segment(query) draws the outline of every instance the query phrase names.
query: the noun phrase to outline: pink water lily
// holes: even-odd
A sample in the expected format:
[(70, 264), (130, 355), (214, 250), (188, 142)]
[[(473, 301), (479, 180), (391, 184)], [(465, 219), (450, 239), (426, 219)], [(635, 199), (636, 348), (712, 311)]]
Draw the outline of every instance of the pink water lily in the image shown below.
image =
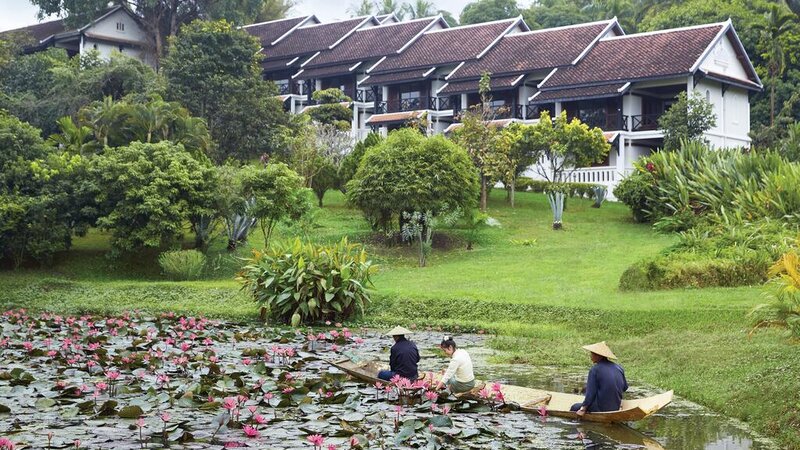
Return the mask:
[(14, 450), (15, 448), (15, 444), (10, 440), (6, 438), (0, 437), (0, 450)]
[(232, 410), (237, 407), (238, 402), (236, 398), (232, 397), (228, 397), (224, 399), (222, 407), (228, 410)]
[(269, 419), (259, 414), (255, 414), (253, 417), (254, 422), (260, 425), (263, 425), (268, 423)]
[(307, 436), (307, 440), (313, 445), (315, 449), (320, 448), (321, 449), (324, 443), (324, 437), (318, 434), (313, 434), (315, 435), (311, 435)]
[(243, 431), (247, 437), (251, 438), (255, 438), (259, 437), (260, 432), (256, 428), (249, 425), (244, 425), (243, 427)]
[(171, 417), (171, 416), (168, 412), (164, 411), (166, 412), (162, 412), (159, 417), (165, 423), (170, 421)]

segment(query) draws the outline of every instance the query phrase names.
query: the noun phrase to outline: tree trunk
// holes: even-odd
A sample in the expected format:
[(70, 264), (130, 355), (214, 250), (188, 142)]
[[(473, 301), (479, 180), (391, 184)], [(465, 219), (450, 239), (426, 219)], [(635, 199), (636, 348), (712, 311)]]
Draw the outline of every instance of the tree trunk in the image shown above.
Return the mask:
[(487, 208), (487, 179), (485, 175), (481, 172), (480, 179), (481, 183), (480, 190), (480, 210), (485, 213)]
[(512, 181), (510, 187), (509, 196), (511, 209), (515, 207), (515, 183), (516, 182)]
[(773, 77), (771, 85), (770, 94), (770, 114), (771, 112), (770, 121), (770, 127), (774, 126), (775, 108), (775, 77)]

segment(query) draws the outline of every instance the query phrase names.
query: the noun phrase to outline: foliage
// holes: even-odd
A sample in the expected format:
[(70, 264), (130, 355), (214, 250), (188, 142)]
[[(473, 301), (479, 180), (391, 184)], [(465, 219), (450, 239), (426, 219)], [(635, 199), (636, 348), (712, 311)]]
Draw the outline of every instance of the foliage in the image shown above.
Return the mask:
[(242, 185), (242, 172), (239, 167), (229, 164), (215, 167), (218, 179), (217, 189), (214, 198), (214, 208), (216, 215), (223, 220), (228, 250), (234, 250), (240, 242), (246, 241), (250, 231), (257, 223), (257, 218), (253, 217), (250, 210), (254, 203), (253, 199), (245, 195)]
[(202, 252), (192, 249), (190, 250), (178, 250), (163, 252), (158, 256), (158, 262), (165, 275), (174, 280), (195, 280), (201, 277), (206, 261), (206, 257)]
[(660, 255), (634, 264), (624, 272), (620, 280), (620, 287), (624, 289), (641, 290), (698, 287), (754, 285), (764, 282), (768, 277), (768, 270), (773, 261), (790, 247), (797, 233), (796, 227), (788, 226), (777, 221), (764, 220), (736, 225), (728, 224), (704, 224), (680, 233), (678, 242), (662, 251)]
[(478, 192), (477, 180), (474, 167), (463, 149), (441, 136), (425, 137), (413, 130), (403, 129), (391, 133), (387, 139), (366, 152), (354, 177), (347, 185), (347, 197), (349, 202), (361, 210), (374, 228), (388, 230), (393, 216), (399, 218), (403, 212), (426, 211), (437, 214), (452, 208), (469, 209), (474, 202)]
[(330, 189), (336, 188), (340, 183), (336, 167), (331, 164), (325, 164), (313, 179), (312, 182), (311, 188), (316, 196), (318, 201), (318, 205), (321, 209), (323, 206), (323, 199), (326, 192)]
[(383, 141), (383, 137), (378, 133), (370, 132), (364, 140), (356, 143), (352, 151), (345, 155), (339, 168), (338, 178), (340, 189), (345, 193), (345, 186), (354, 176), (360, 164), (363, 157), (369, 148), (375, 147)]
[(98, 226), (102, 229), (111, 231), (111, 243), (114, 256), (147, 248), (158, 248), (175, 245), (183, 235), (185, 226), (192, 216), (207, 215), (212, 211), (216, 181), (214, 169), (206, 162), (197, 161), (182, 145), (164, 141), (154, 144), (135, 142), (94, 157), (89, 164), (89, 173), (95, 185), (95, 198), (99, 212)]
[(288, 117), (276, 95), (276, 86), (262, 79), (260, 64), (260, 42), (256, 38), (224, 21), (213, 22), (197, 21), (183, 27), (180, 35), (172, 39), (169, 53), (163, 61), (163, 72), (167, 81), (167, 99), (181, 102), (193, 115), (204, 118), (211, 135), (218, 144), (218, 150), (214, 159), (219, 162), (232, 156), (244, 160), (279, 150), (282, 128), (288, 125)]
[(488, 73), (484, 73), (479, 82), (480, 103), (472, 106), (458, 117), (461, 124), (452, 134), (452, 140), (465, 149), (479, 173), (480, 187), (480, 200), (479, 207), (481, 211), (485, 212), (491, 179), (507, 181), (514, 178), (516, 163), (514, 158), (519, 152), (524, 150), (514, 144), (518, 141), (519, 130), (515, 128), (513, 132), (504, 134), (495, 126), (491, 122), (497, 117), (497, 111), (491, 107), (490, 84), (490, 77)]
[[(350, 151), (353, 145), (352, 138), (349, 131), (344, 131), (334, 124), (310, 123), (307, 118), (299, 117), (295, 122), (293, 133), (288, 133), (285, 137), (288, 149), (288, 159), (293, 169), (297, 171), (302, 177), (306, 186), (317, 190), (320, 204), (326, 191), (339, 185), (338, 172), (346, 156)], [(316, 180), (319, 175), (322, 179)]]
[(313, 121), (321, 124), (334, 125), (339, 129), (343, 131), (349, 131), (353, 114), (349, 106), (345, 104), (352, 101), (341, 89), (335, 88), (326, 89), (324, 90), (316, 91), (311, 95), (316, 105), (308, 109), (307, 113)]
[(516, 1), (512, 0), (478, 0), (466, 5), (460, 14), (459, 21), (462, 25), (474, 24), (504, 19), (512, 18), (520, 15), (520, 11)]
[(768, 303), (757, 305), (749, 314), (752, 319), (753, 330), (770, 327), (785, 328), (790, 336), (796, 339), (800, 337), (800, 258), (795, 247), (783, 254), (769, 269), (770, 280), (765, 287), (769, 299)]
[(311, 208), (308, 189), (304, 188), (303, 179), (284, 163), (268, 163), (265, 168), (252, 165), (244, 166), (240, 172), (242, 193), (244, 198), (252, 201), (247, 210), (247, 214), (258, 221), (265, 243), (268, 243), (276, 225), (281, 222), (297, 220)]
[(796, 162), (800, 162), (800, 123), (794, 123), (788, 127), (787, 136), (778, 143), (777, 152), (788, 161)]
[(18, 57), (14, 64), (0, 72), (0, 83), (6, 95), (0, 97), (0, 107), (42, 129), (46, 136), (57, 132), (56, 120), (64, 116), (76, 116), (79, 109), (91, 102), (101, 100), (108, 95), (117, 100), (131, 94), (146, 96), (161, 89), (159, 79), (153, 70), (138, 60), (115, 52), (109, 60), (101, 60), (94, 54), (90, 53), (83, 57), (68, 58), (65, 50), (52, 48), (44, 51)]
[(32, 258), (44, 264), (49, 263), (54, 253), (70, 248), (72, 234), (84, 232), (93, 212), (84, 195), (79, 192), (84, 168), (81, 158), (55, 152), (42, 141), (39, 130), (6, 113), (0, 112), (0, 250), (0, 259), (10, 260), (16, 268), (27, 258)]
[(462, 214), (460, 209), (453, 210), (444, 210), (435, 216), (431, 211), (421, 212), (417, 211), (411, 212), (402, 212), (401, 238), (405, 241), (411, 242), (415, 241), (418, 243), (419, 257), (419, 267), (425, 267), (427, 262), (427, 258), (431, 251), (432, 247), (432, 237), (435, 229), (440, 225), (451, 226), (456, 223)]
[(280, 323), (296, 326), (303, 323), (344, 320), (362, 312), (370, 299), (368, 288), (372, 286), (371, 276), (377, 269), (367, 257), (366, 251), (359, 245), (349, 243), (345, 238), (335, 244), (326, 246), (298, 240), (274, 244), (262, 252), (254, 251), (252, 257), (247, 259), (237, 278), (243, 285), (242, 289), (252, 296), (261, 308), (266, 308), (271, 316)]
[(646, 172), (636, 171), (623, 179), (614, 190), (615, 197), (630, 208), (633, 215), (634, 221), (641, 223), (648, 221), (648, 211), (652, 210), (652, 206), (648, 204), (648, 198), (652, 196), (651, 192), (653, 187), (652, 176)]
[(664, 132), (664, 148), (668, 150), (676, 149), (681, 145), (681, 141), (689, 141), (702, 140), (703, 133), (716, 125), (716, 116), (713, 111), (713, 105), (695, 91), (689, 98), (683, 90), (677, 97), (677, 101), (658, 119), (659, 126)]
[(571, 25), (579, 23), (585, 23), (591, 21), (588, 15), (577, 5), (571, 2), (559, 2), (549, 6), (534, 3), (530, 8), (522, 11), (524, 19), (531, 29), (535, 29), (550, 28)]
[(552, 119), (547, 111), (543, 111), (538, 124), (525, 127), (519, 144), (533, 161), (537, 161), (536, 166), (537, 173), (548, 181), (556, 183), (562, 183), (568, 174), (580, 167), (585, 167), (602, 161), (610, 150), (610, 146), (604, 137), (602, 131), (598, 128), (591, 129), (576, 118), (568, 122), (565, 112)]

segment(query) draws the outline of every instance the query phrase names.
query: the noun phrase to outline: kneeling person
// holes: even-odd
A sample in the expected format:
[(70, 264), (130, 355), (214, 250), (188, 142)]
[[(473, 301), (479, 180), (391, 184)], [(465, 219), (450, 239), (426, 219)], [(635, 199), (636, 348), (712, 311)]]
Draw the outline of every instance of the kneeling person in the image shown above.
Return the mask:
[(457, 348), (456, 344), (451, 337), (447, 337), (441, 342), (440, 347), (451, 359), (451, 360), (440, 382), (440, 387), (447, 386), (452, 393), (462, 393), (467, 392), (475, 387), (475, 380), (471, 358), (465, 350)]
[(602, 342), (581, 347), (590, 352), (590, 358), (594, 364), (588, 375), (584, 402), (572, 405), (571, 410), (576, 412), (580, 418), (588, 412), (597, 412), (618, 411), (621, 406), (623, 394), (628, 388), (623, 367), (609, 360), (616, 360), (617, 358), (603, 340)]
[(390, 370), (383, 370), (378, 373), (378, 378), (389, 382), (396, 375), (406, 378), (412, 382), (417, 380), (418, 376), (418, 365), (420, 358), (418, 350), (416, 346), (413, 342), (406, 339), (405, 335), (413, 333), (409, 330), (398, 326), (386, 334), (392, 336), (395, 343), (392, 347), (390, 353)]

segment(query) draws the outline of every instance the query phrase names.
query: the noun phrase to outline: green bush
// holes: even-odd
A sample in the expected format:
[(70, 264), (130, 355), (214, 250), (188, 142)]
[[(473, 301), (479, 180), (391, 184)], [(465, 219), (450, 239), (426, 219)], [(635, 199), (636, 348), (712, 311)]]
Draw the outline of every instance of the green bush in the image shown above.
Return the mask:
[(635, 222), (643, 223), (648, 221), (648, 196), (651, 195), (652, 181), (652, 177), (648, 174), (637, 171), (622, 180), (614, 190), (615, 197), (631, 209)]
[(795, 338), (800, 338), (800, 258), (796, 249), (792, 249), (781, 256), (769, 270), (770, 281), (765, 287), (765, 291), (769, 299), (768, 303), (757, 305), (749, 314), (752, 319), (753, 329), (772, 327), (787, 329), (789, 335)]
[(620, 278), (621, 290), (642, 290), (702, 287), (752, 285), (763, 283), (768, 277), (768, 270), (772, 262), (790, 248), (798, 230), (779, 222), (765, 220), (760, 222), (741, 225), (720, 224), (697, 227), (682, 233), (678, 242), (665, 250), (655, 258), (638, 262), (627, 269)]
[(372, 285), (371, 276), (376, 269), (361, 246), (356, 244), (350, 244), (345, 237), (339, 243), (328, 246), (303, 242), (298, 239), (284, 243), (276, 243), (263, 252), (254, 250), (253, 255), (238, 274), (237, 279), (262, 309), (262, 314), (268, 312), (272, 318), (279, 322), (296, 326), (302, 323), (345, 320), (357, 313), (362, 313), (370, 299), (368, 289)]
[(201, 252), (197, 250), (178, 250), (164, 252), (159, 255), (158, 260), (159, 264), (165, 275), (172, 279), (181, 281), (186, 280), (195, 280), (201, 277), (206, 261), (206, 256)]

